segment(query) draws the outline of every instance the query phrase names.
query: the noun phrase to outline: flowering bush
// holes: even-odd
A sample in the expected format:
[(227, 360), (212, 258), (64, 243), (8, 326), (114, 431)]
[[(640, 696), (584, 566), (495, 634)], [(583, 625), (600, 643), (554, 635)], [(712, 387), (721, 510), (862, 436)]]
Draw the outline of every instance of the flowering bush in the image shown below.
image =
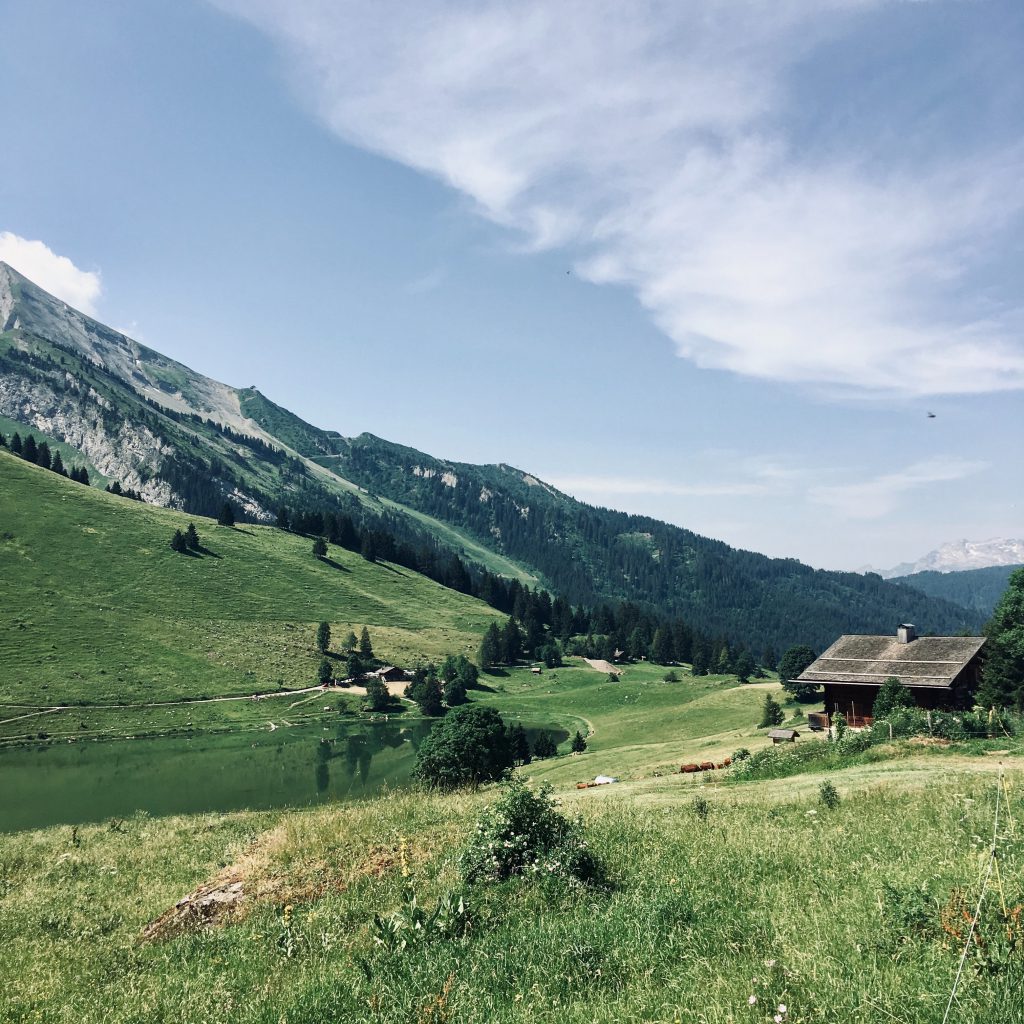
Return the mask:
[(534, 793), (519, 779), (508, 782), (501, 798), (480, 817), (472, 837), (461, 854), (460, 864), (466, 881), (501, 881), (517, 875), (532, 877), (557, 877), (598, 884), (604, 878), (601, 863), (588, 848), (580, 820), (567, 818), (558, 811), (549, 785)]

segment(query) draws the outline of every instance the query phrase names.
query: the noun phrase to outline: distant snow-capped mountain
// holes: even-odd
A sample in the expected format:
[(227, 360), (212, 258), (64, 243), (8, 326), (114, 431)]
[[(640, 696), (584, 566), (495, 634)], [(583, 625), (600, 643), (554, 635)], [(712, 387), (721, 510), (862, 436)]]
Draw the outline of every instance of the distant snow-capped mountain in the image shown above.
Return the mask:
[(1024, 539), (993, 538), (985, 541), (971, 541), (964, 539), (946, 543), (912, 563), (902, 563), (888, 570), (879, 571), (882, 578), (900, 577), (923, 571), (951, 572), (995, 566), (1018, 565), (1024, 564)]

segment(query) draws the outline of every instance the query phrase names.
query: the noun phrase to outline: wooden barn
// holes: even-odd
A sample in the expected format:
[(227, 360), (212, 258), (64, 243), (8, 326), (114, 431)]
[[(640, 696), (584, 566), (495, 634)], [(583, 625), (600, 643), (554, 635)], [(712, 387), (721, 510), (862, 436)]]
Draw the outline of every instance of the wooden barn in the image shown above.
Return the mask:
[(879, 689), (888, 677), (895, 677), (908, 687), (917, 706), (923, 709), (969, 709), (980, 681), (981, 653), (985, 637), (918, 637), (914, 625), (901, 623), (895, 636), (843, 635), (801, 674), (797, 682), (824, 687), (825, 716), (841, 712), (851, 726), (860, 727), (872, 724), (872, 708)]

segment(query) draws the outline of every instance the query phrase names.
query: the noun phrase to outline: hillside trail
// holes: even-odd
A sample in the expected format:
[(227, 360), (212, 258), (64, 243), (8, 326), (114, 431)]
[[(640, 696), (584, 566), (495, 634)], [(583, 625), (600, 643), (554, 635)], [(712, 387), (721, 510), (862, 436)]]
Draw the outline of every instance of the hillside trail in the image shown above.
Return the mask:
[[(308, 694), (313, 696), (331, 693), (340, 693), (362, 696), (366, 695), (366, 687), (353, 685), (347, 687), (314, 685), (310, 687), (293, 690), (278, 690), (257, 694), (185, 699), (174, 701), (122, 704), (57, 705), (49, 706), (6, 704), (0, 703), (5, 707), (26, 710), (27, 714), (0, 720), (0, 726), (24, 719), (74, 709), (91, 710), (117, 710), (147, 708), (176, 707), (236, 701), (256, 702), (277, 698), (293, 698)], [(404, 696), (405, 682), (386, 684), (391, 697), (400, 697)]]

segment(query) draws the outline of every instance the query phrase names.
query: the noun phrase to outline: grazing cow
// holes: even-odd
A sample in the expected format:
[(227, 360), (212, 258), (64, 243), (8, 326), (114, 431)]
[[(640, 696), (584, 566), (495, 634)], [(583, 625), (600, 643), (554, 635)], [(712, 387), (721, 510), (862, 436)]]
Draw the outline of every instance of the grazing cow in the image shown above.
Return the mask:
[(709, 761), (705, 761), (700, 764), (700, 771), (714, 770), (715, 766), (714, 762)]
[(680, 769), (681, 773), (694, 773), (700, 771), (699, 765), (695, 764), (683, 764)]

